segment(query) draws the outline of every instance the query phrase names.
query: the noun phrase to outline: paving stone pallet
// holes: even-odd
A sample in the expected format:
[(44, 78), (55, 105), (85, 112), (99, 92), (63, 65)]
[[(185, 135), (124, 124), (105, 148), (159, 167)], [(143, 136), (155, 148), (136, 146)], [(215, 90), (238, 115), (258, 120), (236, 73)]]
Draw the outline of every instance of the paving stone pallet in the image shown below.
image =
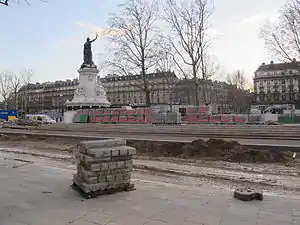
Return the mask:
[(134, 191), (135, 189), (135, 188), (134, 184), (127, 184), (122, 187), (107, 189), (103, 190), (99, 190), (95, 192), (91, 191), (92, 192), (87, 193), (80, 187), (74, 182), (73, 182), (71, 186), (75, 191), (79, 192), (79, 194), (83, 197), (87, 199), (96, 198), (102, 195), (107, 195), (114, 194), (120, 192), (124, 192)]
[(122, 190), (126, 191), (133, 188), (132, 184), (130, 183), (133, 164), (132, 156), (136, 154), (136, 149), (125, 145), (127, 140), (111, 139), (104, 140), (82, 141), (79, 145), (76, 153), (77, 165), (77, 173), (73, 177), (73, 183), (72, 187), (75, 189), (80, 190), (87, 196), (95, 196), (107, 193), (113, 193)]

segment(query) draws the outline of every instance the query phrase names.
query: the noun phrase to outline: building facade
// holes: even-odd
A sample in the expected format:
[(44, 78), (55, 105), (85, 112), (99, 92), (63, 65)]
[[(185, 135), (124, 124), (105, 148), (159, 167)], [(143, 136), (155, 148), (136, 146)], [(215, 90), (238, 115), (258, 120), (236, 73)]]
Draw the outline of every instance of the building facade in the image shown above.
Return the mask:
[[(78, 84), (78, 79), (71, 80), (31, 84), (22, 87), (18, 93), (18, 110), (28, 113), (32, 113), (39, 112), (43, 110), (53, 110), (62, 113), (66, 100), (73, 100), (74, 92)], [(145, 94), (143, 91), (143, 80), (141, 75), (120, 76), (114, 75), (108, 75), (103, 78), (98, 77), (98, 81), (102, 83), (106, 91), (108, 99), (113, 106), (117, 107), (126, 105), (135, 106), (146, 106)], [(146, 78), (148, 83), (151, 95), (151, 103), (155, 105), (160, 104), (170, 104), (173, 100), (173, 88), (178, 80), (174, 72), (160, 72), (148, 74)]]
[[(143, 79), (142, 75), (116, 76), (118, 75), (107, 75), (105, 78), (99, 78), (106, 91), (108, 100), (112, 105), (117, 107), (125, 105), (136, 106), (146, 106), (146, 98), (145, 93), (143, 90)], [(174, 96), (173, 90), (178, 81), (178, 79), (175, 74), (175, 73), (170, 71), (166, 72), (161, 72), (157, 71), (156, 73), (147, 74), (146, 80), (148, 84), (150, 92), (151, 104), (155, 105), (166, 104), (172, 104), (174, 100), (173, 96)]]
[[(65, 101), (73, 99), (74, 92), (78, 84), (78, 79), (73, 80), (59, 81), (53, 82), (30, 84), (21, 88), (18, 93), (18, 110), (27, 113), (34, 113), (44, 111), (53, 111), (61, 114), (64, 110)], [(194, 81), (185, 79), (182, 80), (177, 78), (174, 72), (158, 72), (149, 74), (146, 78), (150, 91), (151, 105), (196, 105)], [(229, 85), (227, 83), (208, 80), (199, 80), (199, 88), (198, 92), (199, 96), (200, 104), (209, 104), (214, 106), (217, 112), (223, 113), (228, 112), (245, 112), (249, 104), (248, 92)], [(108, 100), (113, 107), (129, 106), (136, 107), (142, 107), (146, 105), (146, 98), (143, 89), (143, 77), (139, 75), (120, 76), (114, 75), (108, 75), (103, 78), (98, 77), (98, 81), (102, 83), (106, 91)]]
[(275, 63), (272, 61), (268, 64), (263, 63), (255, 72), (253, 80), (254, 84), (254, 98), (256, 104), (263, 104), (267, 105), (274, 104), (294, 104), (300, 101), (300, 67), (300, 62), (294, 60), (293, 62), (287, 63)]
[[(200, 105), (208, 104), (212, 105), (216, 110), (214, 111), (220, 113), (239, 112), (243, 113), (246, 112), (250, 109), (250, 91), (238, 89), (236, 86), (227, 84), (226, 82), (222, 82), (209, 80), (198, 80), (198, 97)], [(176, 102), (181, 105), (196, 105), (195, 88), (196, 88), (194, 80), (189, 80), (185, 79), (178, 82), (178, 83), (174, 92), (176, 96), (175, 99)]]
[(65, 101), (73, 99), (74, 91), (78, 84), (78, 78), (73, 80), (59, 81), (53, 82), (39, 83), (33, 84), (29, 84), (21, 88), (18, 93), (18, 110), (28, 113), (34, 113), (38, 112), (42, 110), (54, 110), (58, 112), (62, 112), (64, 107)]

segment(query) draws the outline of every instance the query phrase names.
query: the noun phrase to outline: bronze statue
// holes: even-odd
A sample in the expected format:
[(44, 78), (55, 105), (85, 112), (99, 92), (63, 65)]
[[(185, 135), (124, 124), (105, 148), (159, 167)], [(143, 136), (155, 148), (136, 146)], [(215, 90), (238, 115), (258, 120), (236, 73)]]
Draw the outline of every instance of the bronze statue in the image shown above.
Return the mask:
[(91, 40), (90, 40), (89, 36), (87, 39), (84, 45), (83, 56), (84, 56), (83, 59), (84, 61), (81, 67), (81, 69), (85, 68), (86, 67), (96, 67), (96, 66), (93, 61), (92, 57), (92, 53), (91, 44), (92, 43), (96, 40), (97, 40), (98, 35), (97, 33), (95, 39)]

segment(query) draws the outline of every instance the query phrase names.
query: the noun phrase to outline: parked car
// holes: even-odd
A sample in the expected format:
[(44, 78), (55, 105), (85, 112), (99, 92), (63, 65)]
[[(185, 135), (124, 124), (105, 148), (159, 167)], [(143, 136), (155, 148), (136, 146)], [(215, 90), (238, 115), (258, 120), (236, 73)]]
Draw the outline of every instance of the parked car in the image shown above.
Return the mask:
[(25, 115), (25, 119), (26, 119), (36, 122), (40, 124), (55, 124), (56, 122), (56, 120), (53, 120), (50, 116), (41, 114), (34, 114), (30, 115)]

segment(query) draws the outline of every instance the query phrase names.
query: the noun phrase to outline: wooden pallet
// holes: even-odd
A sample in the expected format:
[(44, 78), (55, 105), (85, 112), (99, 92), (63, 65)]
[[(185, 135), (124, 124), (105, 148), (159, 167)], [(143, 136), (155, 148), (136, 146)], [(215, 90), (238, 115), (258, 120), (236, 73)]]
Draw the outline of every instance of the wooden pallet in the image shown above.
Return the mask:
[(83, 197), (87, 199), (96, 198), (102, 195), (109, 195), (120, 192), (127, 192), (136, 190), (134, 184), (129, 184), (122, 186), (124, 187), (115, 188), (100, 190), (95, 192), (91, 191), (92, 192), (87, 193), (79, 186), (74, 182), (73, 182), (71, 186), (75, 191), (79, 192), (79, 194)]

